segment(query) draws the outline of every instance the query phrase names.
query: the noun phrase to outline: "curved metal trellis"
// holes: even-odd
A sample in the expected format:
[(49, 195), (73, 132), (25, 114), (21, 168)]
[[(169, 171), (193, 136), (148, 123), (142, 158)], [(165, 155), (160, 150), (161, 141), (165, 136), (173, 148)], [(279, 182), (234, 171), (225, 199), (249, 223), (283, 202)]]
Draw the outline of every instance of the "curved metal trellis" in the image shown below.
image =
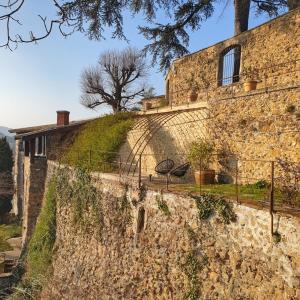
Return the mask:
[[(177, 116), (182, 115), (185, 123), (194, 122), (206, 119), (206, 118), (200, 110), (200, 115), (191, 112), (199, 109), (192, 109), (190, 110), (186, 110), (174, 112), (168, 112), (161, 114), (157, 114), (148, 116), (143, 120), (139, 121), (134, 128), (136, 130), (141, 130), (145, 129), (141, 135), (137, 140), (133, 146), (130, 153), (127, 158), (125, 166), (129, 166), (127, 173), (128, 176), (132, 171), (133, 176), (135, 173), (137, 168), (137, 164), (133, 164), (137, 156), (141, 155), (144, 151), (146, 147), (158, 131), (163, 128), (164, 124), (171, 122), (169, 126), (177, 126), (181, 124), (174, 124), (174, 120), (179, 118)], [(189, 131), (189, 135), (191, 132), (194, 138), (200, 137), (195, 131)], [(180, 135), (179, 138), (180, 141)]]

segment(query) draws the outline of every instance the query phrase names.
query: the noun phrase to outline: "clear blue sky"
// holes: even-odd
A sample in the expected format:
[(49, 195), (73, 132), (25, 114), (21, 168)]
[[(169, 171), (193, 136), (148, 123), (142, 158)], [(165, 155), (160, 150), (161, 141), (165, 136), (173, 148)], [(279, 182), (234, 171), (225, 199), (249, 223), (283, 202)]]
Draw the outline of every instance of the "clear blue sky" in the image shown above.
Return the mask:
[[(38, 44), (20, 45), (18, 49), (13, 52), (0, 48), (0, 126), (6, 126), (12, 128), (51, 123), (55, 122), (57, 110), (65, 109), (71, 112), (71, 120), (90, 118), (108, 112), (108, 108), (101, 108), (97, 112), (88, 110), (79, 103), (80, 93), (80, 73), (85, 67), (95, 64), (100, 53), (105, 50), (113, 48), (121, 49), (129, 45), (125, 42), (108, 38), (103, 41), (90, 41), (83, 34), (77, 33), (65, 40), (55, 31), (50, 38), (42, 41)], [(232, 36), (233, 32), (233, 11), (232, 2), (222, 14), (224, 6), (219, 6), (211, 19), (203, 24), (201, 29), (191, 35), (189, 50), (192, 52), (208, 46)], [(142, 18), (133, 18), (128, 15), (124, 21), (125, 32), (130, 41), (130, 45), (141, 48), (147, 43), (138, 33), (136, 28), (141, 22)], [(155, 87), (157, 95), (164, 93), (164, 75), (158, 72), (157, 68), (149, 68), (149, 83)], [(37, 2), (32, 0), (23, 13), (23, 18), (35, 26), (36, 19), (32, 2)], [(269, 20), (266, 16), (257, 17), (252, 13), (250, 28)], [(51, 13), (49, 8), (43, 0), (41, 7), (43, 13)]]

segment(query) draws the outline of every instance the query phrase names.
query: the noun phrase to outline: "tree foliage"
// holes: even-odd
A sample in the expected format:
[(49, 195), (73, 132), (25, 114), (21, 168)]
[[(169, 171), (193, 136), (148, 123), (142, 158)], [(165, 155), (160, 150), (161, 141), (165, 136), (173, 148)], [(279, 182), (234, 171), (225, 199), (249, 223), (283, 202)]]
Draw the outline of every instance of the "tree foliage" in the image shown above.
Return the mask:
[[(0, 7), (0, 21), (4, 22), (6, 30), (6, 38), (0, 45), (11, 48), (12, 44), (35, 42), (49, 36), (56, 24), (62, 35), (67, 36), (76, 31), (84, 32), (91, 39), (99, 40), (104, 37), (104, 33), (107, 28), (112, 29), (112, 37), (117, 38), (126, 39), (123, 29), (123, 19), (125, 11), (130, 11), (134, 16), (138, 14), (142, 15), (148, 24), (145, 26), (139, 26), (140, 33), (150, 42), (145, 48), (145, 52), (151, 53), (153, 57), (153, 62), (159, 61), (161, 69), (164, 70), (169, 67), (172, 59), (176, 58), (188, 53), (189, 37), (190, 31), (197, 31), (203, 22), (213, 14), (215, 6), (219, 4), (227, 5), (230, 0), (125, 0), (111, 0), (107, 1), (99, 0), (51, 0), (57, 12), (57, 17), (49, 22), (46, 17), (39, 16), (44, 32), (39, 36), (30, 31), (28, 39), (19, 34), (14, 35), (11, 31), (11, 24), (15, 22), (20, 23), (17, 15), (24, 5), (25, 0), (6, 0)], [(234, 0), (235, 10), (235, 31), (237, 34), (242, 31), (247, 30), (250, 8), (250, 4), (257, 13), (266, 13), (270, 16), (275, 16), (288, 6), (291, 10), (300, 6), (300, 0)], [(158, 11), (166, 14), (166, 22), (159, 24), (157, 14)]]
[(0, 138), (0, 173), (5, 172), (11, 173), (12, 172), (13, 164), (13, 154), (7, 141), (6, 140), (5, 136), (4, 138)]
[(146, 77), (146, 63), (143, 55), (137, 50), (133, 48), (128, 48), (122, 51), (107, 51), (102, 54), (101, 55), (96, 66), (87, 68), (83, 71), (81, 83), (82, 87), (82, 92), (81, 103), (85, 106), (92, 109), (102, 104), (106, 104), (112, 107), (114, 113), (128, 110), (130, 106), (134, 104), (138, 99), (144, 95), (145, 89), (145, 85), (142, 80)]

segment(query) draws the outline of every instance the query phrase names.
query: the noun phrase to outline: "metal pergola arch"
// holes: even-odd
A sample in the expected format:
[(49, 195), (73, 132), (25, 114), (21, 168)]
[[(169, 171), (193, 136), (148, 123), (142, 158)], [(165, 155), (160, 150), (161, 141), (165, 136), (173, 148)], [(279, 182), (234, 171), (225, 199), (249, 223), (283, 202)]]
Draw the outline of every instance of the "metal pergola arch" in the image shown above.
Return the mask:
[[(176, 122), (174, 125), (174, 119), (178, 119), (179, 115), (188, 123), (190, 122), (201, 121), (208, 117), (203, 116), (203, 109), (197, 109), (193, 108), (177, 111), (167, 112), (159, 114), (144, 116), (141, 120), (137, 122), (133, 129), (134, 130), (141, 130), (143, 131), (141, 135), (137, 140), (133, 146), (126, 160), (125, 167), (126, 168), (122, 170), (126, 172), (128, 176), (132, 171), (132, 175), (134, 175), (137, 168), (137, 164), (133, 164), (137, 157), (141, 155), (144, 151), (146, 147), (158, 131), (163, 128), (164, 125), (171, 122), (170, 126), (176, 126)], [(192, 132), (194, 138), (200, 137), (193, 130)], [(197, 116), (191, 112), (199, 111), (201, 113)]]

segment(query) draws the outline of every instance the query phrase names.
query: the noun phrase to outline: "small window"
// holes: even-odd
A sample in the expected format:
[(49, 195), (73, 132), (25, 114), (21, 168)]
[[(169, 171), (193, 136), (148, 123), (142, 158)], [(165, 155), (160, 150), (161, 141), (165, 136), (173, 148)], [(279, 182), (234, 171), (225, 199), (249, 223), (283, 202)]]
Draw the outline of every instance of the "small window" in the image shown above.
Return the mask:
[(167, 80), (166, 85), (166, 100), (169, 102), (167, 103), (171, 103), (170, 98), (170, 93), (169, 80)]
[(40, 137), (36, 137), (35, 142), (35, 151), (36, 149), (35, 154), (37, 156), (45, 156), (46, 154), (46, 137), (44, 136), (38, 136)]
[(28, 157), (30, 152), (30, 148), (29, 141), (24, 141), (24, 154), (27, 158)]
[(239, 81), (240, 77), (240, 66), (241, 50), (241, 46), (239, 45), (232, 45), (221, 52), (220, 57), (219, 63), (218, 84), (220, 86), (228, 85)]

